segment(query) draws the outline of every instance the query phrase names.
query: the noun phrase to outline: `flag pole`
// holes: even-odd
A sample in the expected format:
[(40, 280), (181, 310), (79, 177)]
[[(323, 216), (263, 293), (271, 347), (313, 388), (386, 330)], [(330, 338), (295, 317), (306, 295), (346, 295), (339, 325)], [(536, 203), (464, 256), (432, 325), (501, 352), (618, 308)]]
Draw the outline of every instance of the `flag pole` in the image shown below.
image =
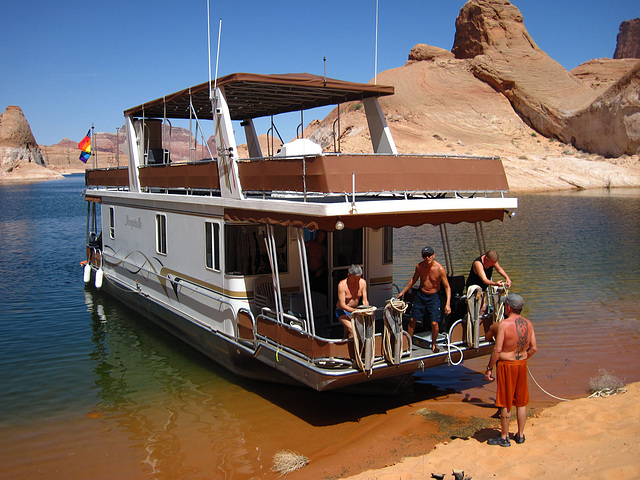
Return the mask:
[(97, 167), (97, 153), (95, 149), (94, 139), (95, 137), (94, 129), (94, 125), (92, 121), (91, 132), (91, 154), (93, 155), (94, 159), (93, 164), (95, 170)]
[(374, 51), (375, 49), (374, 56), (374, 84), (377, 85), (377, 76), (378, 44), (378, 0), (376, 0), (376, 4), (375, 27), (375, 46)]

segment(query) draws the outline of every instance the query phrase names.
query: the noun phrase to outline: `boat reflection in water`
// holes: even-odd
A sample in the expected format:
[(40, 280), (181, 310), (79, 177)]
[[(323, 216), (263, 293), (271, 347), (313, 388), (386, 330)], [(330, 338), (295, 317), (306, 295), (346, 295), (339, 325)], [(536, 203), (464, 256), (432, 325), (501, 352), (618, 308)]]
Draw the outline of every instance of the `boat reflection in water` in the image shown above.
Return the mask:
[(85, 290), (85, 299), (92, 322), (92, 341), (96, 347), (90, 356), (95, 362), (95, 386), (101, 401), (86, 416), (100, 421), (103, 426), (104, 443), (107, 447), (116, 443), (115, 437), (121, 437), (134, 464), (134, 468), (145, 474), (160, 474), (164, 471), (178, 472), (192, 470), (201, 462), (209, 468), (216, 464), (230, 472), (239, 472), (248, 467), (255, 468), (257, 450), (246, 445), (245, 437), (251, 433), (251, 411), (256, 409), (256, 398), (241, 387), (225, 380), (223, 371), (212, 361), (173, 339), (170, 335), (152, 328), (153, 324), (138, 321), (136, 313), (114, 301), (100, 292)]

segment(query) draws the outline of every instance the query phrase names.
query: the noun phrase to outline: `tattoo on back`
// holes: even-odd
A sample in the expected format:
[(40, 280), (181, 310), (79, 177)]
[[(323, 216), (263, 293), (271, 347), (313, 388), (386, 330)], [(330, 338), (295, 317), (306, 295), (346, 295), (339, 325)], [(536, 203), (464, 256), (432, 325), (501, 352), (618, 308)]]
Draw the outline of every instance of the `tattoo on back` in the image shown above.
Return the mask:
[(521, 317), (517, 317), (515, 320), (515, 323), (517, 335), (517, 339), (516, 360), (519, 360), (523, 358), (523, 354), (526, 350), (528, 343), (528, 324), (525, 319)]

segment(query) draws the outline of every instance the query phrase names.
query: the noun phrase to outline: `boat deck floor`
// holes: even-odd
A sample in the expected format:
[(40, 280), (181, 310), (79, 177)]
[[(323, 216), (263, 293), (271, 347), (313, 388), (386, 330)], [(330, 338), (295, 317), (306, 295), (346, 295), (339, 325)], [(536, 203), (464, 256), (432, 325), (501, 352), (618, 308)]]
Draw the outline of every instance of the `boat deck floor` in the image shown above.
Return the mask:
[[(436, 345), (439, 351), (434, 353), (432, 349), (432, 332), (429, 330), (415, 332), (412, 341), (411, 358), (422, 358), (430, 356), (446, 355), (449, 349), (447, 345), (447, 336), (441, 332), (438, 335)], [(322, 332), (318, 332), (322, 337), (335, 339), (340, 338), (344, 338), (344, 329), (341, 324), (325, 327)], [(382, 331), (382, 320), (376, 320), (375, 332), (379, 333)], [(461, 345), (456, 346), (461, 347)]]

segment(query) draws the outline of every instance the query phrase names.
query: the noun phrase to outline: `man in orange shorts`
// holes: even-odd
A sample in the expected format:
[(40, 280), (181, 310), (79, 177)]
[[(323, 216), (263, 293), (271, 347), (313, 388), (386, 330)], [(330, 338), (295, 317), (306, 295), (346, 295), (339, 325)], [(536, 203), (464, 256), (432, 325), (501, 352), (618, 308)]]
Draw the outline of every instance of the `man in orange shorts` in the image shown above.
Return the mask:
[(514, 438), (517, 444), (524, 443), (525, 438), (523, 433), (526, 419), (526, 406), (529, 401), (529, 396), (527, 378), (527, 360), (538, 350), (532, 322), (520, 315), (525, 302), (520, 295), (510, 294), (500, 299), (504, 304), (504, 311), (505, 317), (499, 324), (494, 324), (487, 336), (488, 340), (495, 335), (495, 344), (485, 374), (486, 381), (493, 381), (492, 372), (493, 366), (497, 366), (496, 373), (497, 383), (496, 406), (501, 409), (501, 435), (488, 441), (490, 445), (510, 446), (509, 431), (510, 417), (512, 406), (516, 405), (518, 431)]

